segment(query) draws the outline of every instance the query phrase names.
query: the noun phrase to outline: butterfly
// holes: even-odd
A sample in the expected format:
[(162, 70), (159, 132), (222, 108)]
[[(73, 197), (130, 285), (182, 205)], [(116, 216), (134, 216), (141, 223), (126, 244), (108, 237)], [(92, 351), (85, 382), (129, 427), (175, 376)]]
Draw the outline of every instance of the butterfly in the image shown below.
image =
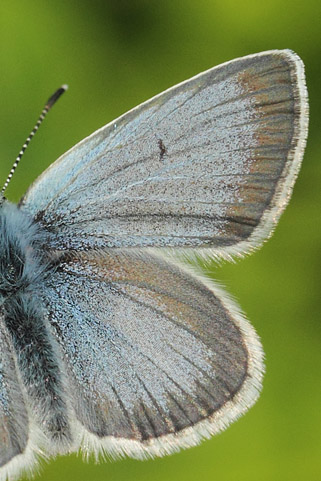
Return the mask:
[[(269, 237), (288, 201), (301, 163), (307, 134), (308, 109), (303, 62), (290, 50), (273, 50), (230, 61), (211, 69), (156, 96), (97, 131), (64, 154), (33, 183), (17, 206), (0, 197), (0, 480), (11, 479), (34, 470), (39, 456), (49, 457), (81, 450), (85, 456), (103, 454), (141, 458), (165, 455), (196, 444), (224, 429), (252, 406), (259, 396), (264, 368), (261, 343), (253, 328), (224, 290), (194, 267), (183, 262), (182, 258), (196, 255), (208, 259), (231, 259), (251, 252)], [(50, 105), (64, 92), (64, 87), (51, 98)]]

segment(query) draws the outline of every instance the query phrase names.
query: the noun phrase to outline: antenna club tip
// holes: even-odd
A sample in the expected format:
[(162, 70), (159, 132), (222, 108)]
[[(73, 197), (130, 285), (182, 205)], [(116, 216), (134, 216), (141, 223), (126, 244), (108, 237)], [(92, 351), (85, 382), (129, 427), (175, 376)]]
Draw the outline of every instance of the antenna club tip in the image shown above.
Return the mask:
[(63, 85), (55, 91), (53, 95), (49, 98), (47, 102), (46, 107), (48, 110), (53, 106), (60, 97), (68, 88), (67, 84)]
[(3, 195), (12, 177), (14, 172), (31, 140), (37, 131), (42, 122), (51, 108), (65, 91), (68, 89), (68, 85), (63, 84), (59, 89), (55, 91), (51, 97), (49, 98), (42, 111), (34, 128), (31, 132), (29, 136), (26, 140), (17, 158), (16, 159), (4, 185), (0, 191), (0, 207), (4, 199)]

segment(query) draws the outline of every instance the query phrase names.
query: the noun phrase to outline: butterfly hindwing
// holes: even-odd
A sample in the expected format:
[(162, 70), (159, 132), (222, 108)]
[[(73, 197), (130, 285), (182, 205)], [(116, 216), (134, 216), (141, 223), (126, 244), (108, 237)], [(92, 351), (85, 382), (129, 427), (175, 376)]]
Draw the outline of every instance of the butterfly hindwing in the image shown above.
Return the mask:
[(110, 250), (104, 252), (88, 253), (61, 261), (58, 269), (48, 280), (46, 299), (53, 333), (59, 340), (69, 384), (69, 393), (77, 421), (87, 435), (97, 440), (94, 444), (113, 454), (128, 454), (135, 457), (163, 454), (195, 443), (204, 436), (208, 436), (222, 429), (252, 405), (258, 395), (263, 370), (261, 346), (253, 329), (221, 291), (207, 285), (197, 277), (158, 255)]

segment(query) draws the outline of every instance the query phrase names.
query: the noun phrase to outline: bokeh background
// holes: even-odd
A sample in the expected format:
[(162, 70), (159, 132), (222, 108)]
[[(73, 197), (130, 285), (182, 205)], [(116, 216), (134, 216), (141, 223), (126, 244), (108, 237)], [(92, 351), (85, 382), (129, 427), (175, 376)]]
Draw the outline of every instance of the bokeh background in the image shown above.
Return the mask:
[(245, 416), (223, 433), (200, 446), (163, 459), (142, 462), (127, 460), (99, 464), (84, 464), (79, 456), (71, 456), (57, 459), (44, 466), (36, 480), (182, 481), (272, 481), (321, 480), (321, 326), (320, 321), (321, 253), (320, 249), (321, 159), (321, 0), (210, 1), (206, 0), (45, 0), (2, 0), (0, 4), (0, 177), (3, 181), (48, 96), (63, 82), (71, 87), (48, 117), (19, 167), (7, 193), (9, 200), (18, 200), (32, 180), (62, 153), (82, 138), (132, 107), (171, 86), (219, 63), (241, 56), (269, 49), (291, 48), (301, 56), (305, 63), (310, 102), (310, 132), (304, 161), (290, 205), (282, 217), (273, 237), (260, 251), (236, 264), (210, 267), (213, 277), (221, 281), (238, 300), (262, 339), (266, 354), (266, 373), (263, 392), (259, 401)]

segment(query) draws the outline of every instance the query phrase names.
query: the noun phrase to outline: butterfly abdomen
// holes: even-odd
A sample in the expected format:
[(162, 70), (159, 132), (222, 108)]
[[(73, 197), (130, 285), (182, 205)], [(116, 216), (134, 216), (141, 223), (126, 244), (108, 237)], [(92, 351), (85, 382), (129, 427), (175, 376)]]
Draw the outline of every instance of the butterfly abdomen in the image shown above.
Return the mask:
[(55, 441), (58, 449), (64, 444), (70, 444), (70, 430), (66, 415), (67, 411), (58, 351), (50, 334), (43, 311), (41, 286), (48, 271), (48, 263), (45, 259), (45, 235), (38, 230), (37, 225), (14, 205), (6, 202), (0, 208), (0, 309), (12, 346), (14, 358), (21, 374), (22, 390), (28, 398), (27, 404), (32, 406), (31, 416), (46, 436)]

